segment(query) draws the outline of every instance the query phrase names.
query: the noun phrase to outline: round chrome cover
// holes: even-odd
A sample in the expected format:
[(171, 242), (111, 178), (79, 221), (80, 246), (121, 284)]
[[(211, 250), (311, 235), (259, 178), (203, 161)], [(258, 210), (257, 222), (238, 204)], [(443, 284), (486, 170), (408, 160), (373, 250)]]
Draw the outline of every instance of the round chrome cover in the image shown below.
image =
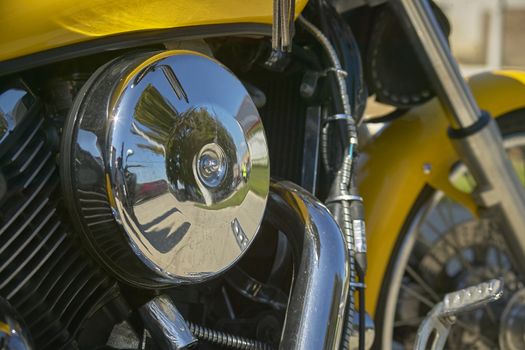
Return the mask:
[(69, 180), (65, 188), (83, 232), (93, 251), (118, 275), (129, 282), (143, 286), (187, 282), (198, 282), (222, 272), (239, 259), (255, 237), (263, 215), (269, 189), (269, 163), (265, 135), (256, 107), (240, 81), (227, 69), (211, 58), (189, 51), (167, 51), (123, 57), (104, 66), (86, 83), (69, 118), (64, 145), (63, 173)]

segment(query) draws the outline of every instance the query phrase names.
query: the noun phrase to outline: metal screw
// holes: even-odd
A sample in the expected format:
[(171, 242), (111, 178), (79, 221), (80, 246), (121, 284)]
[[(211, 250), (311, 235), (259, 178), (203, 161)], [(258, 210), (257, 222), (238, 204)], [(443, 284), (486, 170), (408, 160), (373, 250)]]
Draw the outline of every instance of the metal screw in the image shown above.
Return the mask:
[(423, 172), (425, 175), (429, 175), (430, 174), (432, 169), (432, 165), (429, 163), (424, 163), (423, 166)]

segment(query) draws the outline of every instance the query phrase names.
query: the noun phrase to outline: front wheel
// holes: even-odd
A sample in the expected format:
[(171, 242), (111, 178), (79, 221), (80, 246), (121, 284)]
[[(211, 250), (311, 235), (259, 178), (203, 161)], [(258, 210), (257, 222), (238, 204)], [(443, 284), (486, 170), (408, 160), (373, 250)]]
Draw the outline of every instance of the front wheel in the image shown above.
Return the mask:
[[(503, 298), (480, 309), (463, 314), (459, 317), (448, 338), (446, 349), (525, 349), (525, 340), (520, 331), (525, 329), (525, 288), (511, 264), (508, 251), (496, 223), (486, 218), (475, 218), (468, 210), (449, 198), (442, 192), (427, 188), (423, 192), (411, 212), (398, 239), (382, 287), (376, 319), (378, 330), (375, 349), (412, 349), (418, 326), (433, 306), (441, 300), (446, 293), (494, 278), (503, 278), (505, 288)], [(497, 119), (504, 138), (504, 145), (521, 181), (525, 186), (525, 109), (512, 112)], [(475, 183), (464, 167), (459, 166), (451, 179), (455, 186), (464, 191), (472, 191)]]

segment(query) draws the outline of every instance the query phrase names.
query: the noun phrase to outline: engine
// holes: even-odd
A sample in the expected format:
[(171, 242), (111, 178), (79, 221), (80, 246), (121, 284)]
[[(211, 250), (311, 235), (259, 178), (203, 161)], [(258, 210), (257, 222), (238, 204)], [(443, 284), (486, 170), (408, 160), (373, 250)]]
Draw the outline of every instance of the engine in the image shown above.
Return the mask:
[(256, 108), (241, 82), (224, 66), (204, 55), (186, 51), (165, 51), (123, 55), (102, 66), (85, 82), (84, 78), (63, 84), (76, 97), (72, 108), (65, 102), (63, 110), (69, 110), (69, 116), (62, 122), (46, 111), (44, 100), (19, 78), (5, 80), (0, 90), (0, 294), (13, 308), (30, 334), (34, 345), (39, 349), (86, 348), (105, 342), (113, 326), (129, 314), (129, 308), (121, 294), (117, 279), (135, 287), (150, 289), (205, 281), (223, 272), (240, 259), (252, 242), (259, 228), (266, 203), (269, 186), (268, 152), (263, 127)]
[[(311, 22), (301, 18), (292, 53), (276, 64), (267, 58), (276, 57), (267, 34), (237, 32), (220, 34), (213, 29), (199, 38), (161, 36), (83, 50), (13, 72), (16, 83), (6, 76), (0, 83), (0, 315), (0, 321), (11, 325), (8, 331), (0, 329), (0, 348), (5, 339), (33, 344), (43, 349), (128, 349), (185, 348), (197, 343), (202, 350), (226, 347), (243, 349), (300, 348), (336, 348), (352, 334), (354, 307), (349, 291), (352, 276), (345, 242), (339, 226), (323, 203), (306, 191), (326, 199), (341, 155), (347, 153), (343, 123), (328, 123), (351, 86), (357, 102), (360, 76), (349, 70), (349, 79), (343, 81), (341, 68), (327, 66)], [(344, 69), (360, 66), (358, 55), (348, 55)], [(338, 48), (342, 57), (349, 51), (345, 37)], [(321, 143), (325, 130), (333, 142)], [(330, 147), (330, 156), (320, 153)], [(271, 183), (269, 157), (272, 161)]]
[[(152, 51), (117, 52), (79, 67), (76, 63), (62, 72), (59, 66), (4, 80), (0, 88), (0, 207), (0, 302), (7, 301), (2, 316), (20, 321), (37, 349), (95, 348), (107, 343), (123, 320), (131, 321), (134, 311), (160, 293), (167, 293), (183, 306), (183, 314), (201, 330), (199, 323), (212, 328), (203, 333), (212, 343), (232, 338), (228, 332), (270, 343), (277, 344), (284, 321), (285, 293), (291, 278), (289, 246), (267, 226), (260, 228), (269, 193), (269, 153), (273, 159), (272, 176), (300, 182), (305, 103), (298, 95), (302, 74), (300, 70), (286, 76), (256, 66), (249, 70), (232, 72), (215, 60), (196, 52), (184, 51)], [(257, 308), (249, 322), (242, 318), (229, 322), (222, 308), (230, 299), (238, 310)], [(274, 285), (263, 285), (261, 297), (254, 298), (245, 285), (271, 273)], [(250, 87), (258, 86), (269, 99), (255, 108)], [(225, 48), (215, 56), (230, 67), (240, 66)], [(282, 253), (277, 267), (271, 266), (276, 245)], [(131, 328), (140, 337), (142, 330), (140, 321)], [(211, 309), (201, 309), (202, 300), (211, 300)], [(264, 297), (267, 290), (278, 301), (270, 303)], [(259, 111), (269, 132), (268, 146)], [(252, 244), (260, 231), (264, 231), (256, 244)]]
[[(114, 279), (110, 278), (79, 246), (69, 225), (60, 214), (62, 210), (59, 171), (56, 159), (59, 139), (55, 129), (44, 117), (43, 102), (24, 83), (17, 79), (0, 88), (0, 162), (1, 166), (0, 181), (0, 295), (8, 301), (21, 316), (30, 332), (36, 347), (40, 349), (77, 348), (76, 338), (82, 337), (82, 328), (86, 326), (88, 315), (101, 324), (106, 324), (106, 317), (114, 314), (106, 309), (112, 301), (119, 301), (119, 292)], [(103, 340), (109, 334), (107, 330), (99, 332)]]
[(164, 51), (121, 56), (99, 68), (86, 83), (78, 95), (66, 124), (61, 154), (61, 174), (66, 203), (77, 227), (91, 253), (119, 279), (134, 286), (152, 288), (205, 281), (225, 271), (243, 255), (255, 237), (262, 219), (269, 189), (269, 171), (268, 152), (263, 128), (255, 105), (241, 82), (227, 69), (212, 59), (192, 51)]

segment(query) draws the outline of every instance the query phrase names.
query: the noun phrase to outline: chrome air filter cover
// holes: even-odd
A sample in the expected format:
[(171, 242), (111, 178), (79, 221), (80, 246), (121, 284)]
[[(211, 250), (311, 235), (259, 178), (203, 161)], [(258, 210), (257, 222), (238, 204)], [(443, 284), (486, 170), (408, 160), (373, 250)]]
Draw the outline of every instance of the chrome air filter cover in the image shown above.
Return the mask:
[(118, 277), (131, 284), (147, 287), (199, 282), (215, 276), (234, 264), (243, 254), (255, 237), (263, 215), (269, 189), (269, 161), (265, 135), (256, 107), (242, 84), (228, 69), (209, 57), (191, 51), (167, 51), (158, 53), (144, 53), (121, 57), (103, 66), (91, 77), (77, 97), (67, 122), (63, 143), (61, 168), (67, 204), (90, 250)]

